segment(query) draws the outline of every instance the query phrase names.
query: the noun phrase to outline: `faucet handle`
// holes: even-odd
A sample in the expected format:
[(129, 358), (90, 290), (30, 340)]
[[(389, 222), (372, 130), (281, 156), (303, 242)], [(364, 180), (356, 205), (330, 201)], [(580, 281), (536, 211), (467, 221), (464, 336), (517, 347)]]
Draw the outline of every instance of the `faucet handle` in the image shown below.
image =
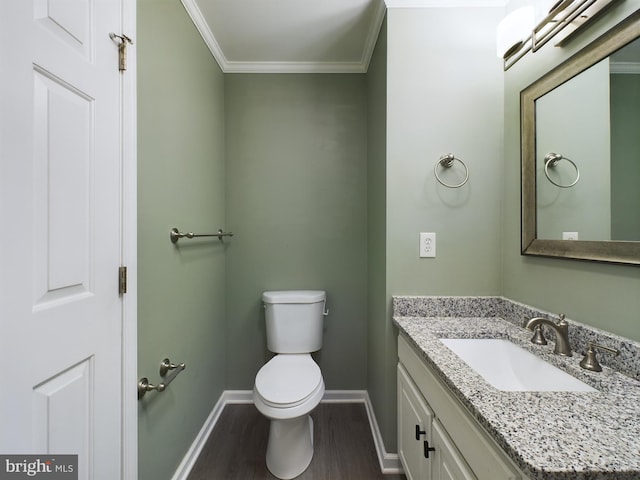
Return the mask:
[(542, 326), (543, 325), (539, 324), (534, 327), (534, 334), (532, 338), (531, 337), (531, 342), (538, 345), (547, 345), (548, 342), (544, 336), (542, 329)]
[(560, 313), (559, 316), (559, 320), (557, 324), (558, 325), (568, 325), (568, 323), (565, 318), (565, 314), (564, 313)]
[(600, 349), (611, 353), (616, 356), (620, 353), (619, 350), (595, 343), (588, 343), (588, 348), (583, 359), (581, 360), (580, 365), (584, 369), (596, 372), (602, 371), (602, 368), (598, 361), (595, 349)]

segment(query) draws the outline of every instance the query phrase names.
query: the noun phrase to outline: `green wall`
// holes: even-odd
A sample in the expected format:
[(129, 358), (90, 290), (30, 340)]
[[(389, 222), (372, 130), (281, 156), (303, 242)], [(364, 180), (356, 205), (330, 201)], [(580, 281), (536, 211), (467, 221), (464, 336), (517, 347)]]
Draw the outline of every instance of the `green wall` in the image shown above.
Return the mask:
[[(376, 324), (369, 325), (385, 357), (373, 360), (369, 388), (387, 451), (396, 452), (396, 348), (397, 333), (391, 326), (390, 300), (392, 295), (495, 295), (501, 292), (500, 255), (502, 160), (502, 68), (495, 54), (495, 28), (503, 12), (501, 8), (395, 8), (387, 11), (386, 182), (386, 286), (385, 305), (377, 305)], [(434, 176), (434, 166), (440, 157), (450, 152), (464, 161), (470, 170), (469, 182), (461, 188), (450, 189), (438, 184)], [(436, 232), (437, 258), (418, 258), (419, 232)], [(442, 178), (456, 184), (463, 178), (462, 167), (456, 162), (453, 172), (442, 172)], [(386, 317), (380, 318), (383, 307)]]
[(322, 370), (327, 389), (366, 389), (366, 265), (367, 243), (366, 218), (366, 103), (364, 75), (320, 74), (229, 74), (225, 79), (227, 172), (226, 176), (228, 225), (236, 235), (227, 253), (227, 389), (251, 389), (257, 372), (270, 355), (267, 351), (261, 295), (264, 290), (305, 289), (326, 289), (330, 314), (326, 317), (323, 348), (315, 356)]
[(139, 266), (138, 361), (139, 377), (147, 376), (153, 385), (159, 382), (159, 363), (167, 356), (175, 363), (185, 362), (187, 367), (163, 393), (149, 392), (139, 404), (139, 480), (157, 480), (170, 478), (187, 451), (225, 387), (225, 247), (216, 240), (181, 240), (176, 248), (169, 240), (170, 227), (199, 232), (212, 232), (225, 225), (224, 198), (224, 158), (223, 75), (178, 0), (139, 0), (136, 47), (138, 62), (138, 212)]
[(638, 152), (640, 152), (640, 136), (637, 129), (640, 124), (640, 74), (611, 74), (611, 131), (612, 135), (611, 168), (612, 196), (611, 203), (611, 224), (612, 238), (616, 240), (623, 240), (636, 241), (640, 240), (640, 215), (637, 207), (640, 203), (640, 189), (637, 182), (640, 177), (640, 161), (638, 161)]
[(387, 296), (386, 256), (387, 240), (387, 226), (386, 213), (387, 199), (386, 182), (387, 164), (386, 159), (387, 149), (387, 26), (386, 20), (382, 26), (367, 73), (367, 205), (368, 285), (367, 295), (368, 315), (367, 336), (368, 340), (367, 357), (367, 388), (381, 433), (385, 439), (385, 448), (387, 452), (396, 452), (396, 392), (395, 374), (397, 350), (395, 329), (389, 320), (390, 300)]
[[(501, 293), (500, 253), (502, 168), (502, 67), (495, 53), (495, 30), (503, 12), (502, 7), (466, 8), (397, 8), (388, 10), (387, 187), (387, 295), (494, 295)], [(447, 188), (439, 184), (434, 177), (434, 167), (441, 156), (450, 152), (467, 164), (470, 176), (467, 184), (459, 188)], [(419, 232), (436, 232), (436, 258), (418, 258)], [(457, 183), (463, 178), (464, 170), (456, 161), (451, 171), (441, 172), (441, 177), (451, 183)]]
[(504, 216), (502, 260), (503, 296), (552, 312), (564, 312), (568, 318), (640, 341), (640, 323), (637, 318), (640, 307), (640, 271), (639, 267), (520, 256), (520, 171), (519, 92), (543, 74), (586, 45), (637, 8), (637, 2), (622, 2), (598, 19), (585, 31), (577, 36), (563, 48), (543, 48), (533, 54), (529, 53), (505, 73), (504, 154), (505, 181), (503, 190)]

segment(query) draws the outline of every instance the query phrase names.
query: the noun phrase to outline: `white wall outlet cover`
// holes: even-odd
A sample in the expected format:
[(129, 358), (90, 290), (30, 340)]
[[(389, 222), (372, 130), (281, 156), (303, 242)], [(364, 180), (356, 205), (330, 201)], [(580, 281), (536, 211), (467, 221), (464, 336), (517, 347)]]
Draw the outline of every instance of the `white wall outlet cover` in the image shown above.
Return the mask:
[(565, 240), (578, 240), (578, 232), (562, 232), (562, 239)]
[(431, 258), (436, 257), (436, 233), (432, 232), (421, 232), (419, 235), (419, 256), (422, 258)]

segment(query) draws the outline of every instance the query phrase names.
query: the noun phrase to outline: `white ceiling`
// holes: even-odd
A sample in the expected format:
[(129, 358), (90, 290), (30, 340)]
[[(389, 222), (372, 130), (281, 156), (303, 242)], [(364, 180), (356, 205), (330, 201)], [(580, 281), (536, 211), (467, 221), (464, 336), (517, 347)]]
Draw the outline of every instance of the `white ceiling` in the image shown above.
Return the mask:
[(383, 0), (181, 0), (224, 73), (253, 72), (272, 72), (295, 73), (303, 72), (352, 73), (365, 72), (379, 32), (386, 8)]
[(507, 0), (385, 0), (361, 0), (181, 0), (184, 6), (224, 73), (258, 72), (281, 73), (364, 73), (367, 69), (387, 7), (451, 7), (504, 5)]

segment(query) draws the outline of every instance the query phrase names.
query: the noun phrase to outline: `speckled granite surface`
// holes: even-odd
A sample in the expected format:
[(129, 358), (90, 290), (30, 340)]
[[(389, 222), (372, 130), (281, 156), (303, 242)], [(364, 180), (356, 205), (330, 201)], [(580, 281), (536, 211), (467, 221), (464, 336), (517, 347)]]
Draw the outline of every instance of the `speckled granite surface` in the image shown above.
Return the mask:
[[(531, 332), (521, 327), (522, 318), (535, 315), (552, 316), (547, 313), (498, 297), (394, 297), (394, 322), (400, 330), (421, 353), (425, 360), (526, 475), (535, 480), (615, 480), (640, 479), (640, 383), (637, 379), (640, 360), (640, 344), (596, 330), (568, 319), (574, 356), (565, 358), (553, 354), (553, 340), (546, 347), (530, 343)], [(508, 392), (495, 389), (443, 344), (438, 338), (506, 338), (562, 369), (595, 388), (598, 392)], [(586, 338), (595, 339), (607, 345), (626, 349), (618, 371), (605, 366), (605, 355), (598, 355), (605, 370), (599, 373), (589, 372), (579, 367)]]
[[(559, 312), (553, 313), (538, 309), (501, 297), (464, 297), (442, 296), (435, 297), (425, 296), (418, 297), (412, 296), (395, 296), (393, 300), (394, 316), (421, 317), (498, 317), (521, 327), (524, 318), (531, 318), (537, 316), (547, 317), (557, 321)], [(567, 318), (570, 325), (569, 332), (570, 342), (575, 355), (584, 354), (588, 343), (592, 342), (608, 346), (619, 350), (620, 354), (616, 357), (599, 351), (598, 359), (602, 366), (606, 366), (640, 381), (640, 343), (628, 339), (581, 323)], [(549, 340), (554, 341), (554, 332), (547, 329), (545, 333)]]

